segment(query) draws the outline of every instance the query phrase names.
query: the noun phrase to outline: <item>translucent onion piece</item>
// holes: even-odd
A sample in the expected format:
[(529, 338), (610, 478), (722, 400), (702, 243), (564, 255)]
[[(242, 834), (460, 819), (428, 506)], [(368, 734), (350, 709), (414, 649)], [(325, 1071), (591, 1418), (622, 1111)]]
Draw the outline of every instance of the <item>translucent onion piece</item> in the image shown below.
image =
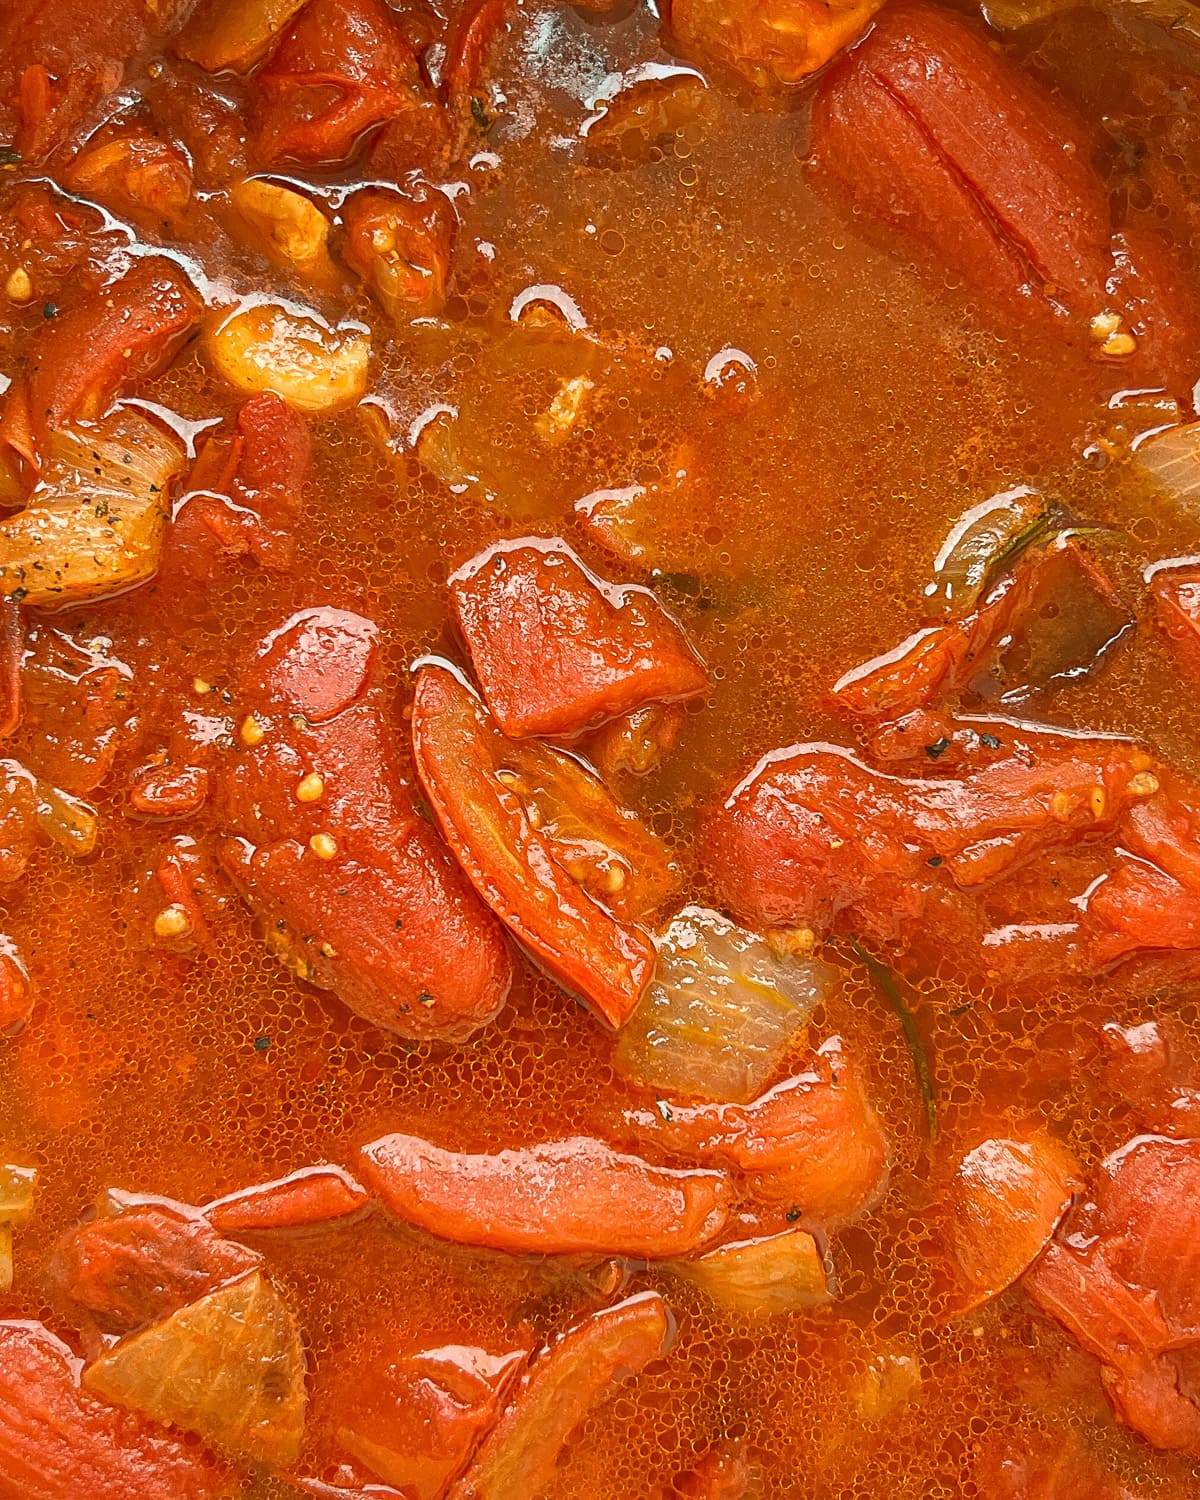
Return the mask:
[(190, 1303), (161, 1322), (118, 1343), (83, 1371), (83, 1386), (103, 1398), (198, 1435), (212, 1447), (238, 1460), (288, 1467), (298, 1459), (303, 1439), (306, 1401), (304, 1357), (296, 1322), (279, 1293), (259, 1271)]
[(9, 1292), (13, 1281), (13, 1225), (25, 1224), (32, 1216), (34, 1187), (37, 1174), (35, 1169), (0, 1163), (0, 1293)]
[(249, 395), (271, 390), (301, 413), (319, 415), (352, 405), (364, 395), (367, 385), (371, 337), (360, 327), (332, 328), (317, 316), (279, 303), (261, 303), (238, 309), (205, 329), (205, 347), (216, 369), (232, 385)]
[(0, 1221), (18, 1225), (26, 1223), (32, 1217), (34, 1188), (37, 1176), (37, 1169), (7, 1164), (0, 1164)]
[(712, 1299), (732, 1311), (752, 1314), (779, 1315), (824, 1305), (833, 1299), (833, 1285), (830, 1271), (812, 1235), (799, 1228), (761, 1239), (728, 1244), (692, 1260), (671, 1262), (672, 1271), (704, 1289)]
[(1140, 443), (1133, 453), (1134, 464), (1166, 492), (1169, 497), (1183, 508), (1193, 512), (1200, 511), (1200, 420), (1170, 428)]
[(732, 1102), (747, 1103), (764, 1089), (792, 1041), (833, 982), (834, 971), (820, 961), (779, 958), (763, 939), (705, 907), (686, 907), (673, 919), (660, 942), (656, 977), (620, 1034), (616, 1055), (617, 1067), (637, 1082), (669, 1093)]
[(1047, 526), (1048, 508), (1045, 501), (1030, 487), (1021, 486), (993, 496), (969, 509), (952, 528), (935, 559), (933, 581), (926, 590), (926, 597), (942, 606), (948, 613), (957, 615), (972, 610), (996, 571)]
[(183, 444), (137, 411), (122, 408), (95, 425), (59, 430), (51, 439), (42, 481), (23, 510), (0, 522), (0, 592), (32, 606), (53, 607), (120, 593), (150, 578), (157, 568), (166, 522), (169, 484), (184, 462)]

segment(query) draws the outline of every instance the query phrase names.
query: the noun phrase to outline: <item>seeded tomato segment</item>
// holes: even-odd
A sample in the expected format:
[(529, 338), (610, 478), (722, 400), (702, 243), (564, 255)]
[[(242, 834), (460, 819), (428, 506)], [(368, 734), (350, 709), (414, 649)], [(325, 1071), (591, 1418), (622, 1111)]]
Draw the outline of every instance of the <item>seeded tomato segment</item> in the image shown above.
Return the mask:
[(566, 544), (558, 540), (526, 538), (489, 547), (450, 578), (450, 600), (484, 697), (503, 733), (514, 737), (571, 735), (652, 702), (681, 700), (704, 692), (705, 672), (680, 629), (647, 590), (636, 586), (615, 587), (592, 575)]
[(414, 1038), (464, 1039), (496, 1016), (507, 997), (512, 965), (500, 929), (416, 807), (400, 767), (374, 674), (375, 627), (347, 610), (303, 610), (266, 638), (239, 683), (241, 755), (221, 787), (221, 822), (231, 837), (222, 844), (221, 863), (262, 920), (268, 944), (297, 975), (334, 992), (355, 1012), (385, 1029)]
[(531, 1147), (488, 1154), (457, 1153), (410, 1135), (392, 1134), (364, 1147), (361, 1166), (367, 1182), (396, 1216), (446, 1240), (521, 1254), (607, 1254), (651, 1259), (683, 1254), (712, 1242), (726, 1223), (733, 1195), (725, 1177), (717, 1171), (660, 1169), (589, 1137), (575, 1137)]
[(420, 671), (415, 692), (412, 723), (417, 775), (450, 845), (475, 889), (540, 964), (611, 1026), (619, 1026), (633, 1010), (653, 975), (656, 956), (653, 943), (640, 928), (609, 913), (563, 866), (515, 787), (504, 784), (507, 741), (475, 695), (445, 668), (430, 664)]

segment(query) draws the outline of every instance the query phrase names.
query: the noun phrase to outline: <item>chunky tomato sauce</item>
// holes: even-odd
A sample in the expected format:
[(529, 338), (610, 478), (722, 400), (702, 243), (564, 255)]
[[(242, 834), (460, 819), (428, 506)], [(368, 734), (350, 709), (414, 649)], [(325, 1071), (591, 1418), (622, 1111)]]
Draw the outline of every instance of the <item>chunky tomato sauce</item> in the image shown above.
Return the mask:
[[(645, 4), (138, 4), (16, 3), (0, 21), (0, 595), (0, 912), (0, 1250), (12, 1239), (11, 1289), (0, 1292), (0, 1497), (383, 1495), (523, 1497), (1187, 1497), (1199, 1484), (1200, 742), (1196, 732), (1200, 446), (1196, 433), (1200, 31), (1187, 6), (836, 7), (680, 0), (662, 20)], [(754, 1246), (737, 1282), (724, 1247)]]

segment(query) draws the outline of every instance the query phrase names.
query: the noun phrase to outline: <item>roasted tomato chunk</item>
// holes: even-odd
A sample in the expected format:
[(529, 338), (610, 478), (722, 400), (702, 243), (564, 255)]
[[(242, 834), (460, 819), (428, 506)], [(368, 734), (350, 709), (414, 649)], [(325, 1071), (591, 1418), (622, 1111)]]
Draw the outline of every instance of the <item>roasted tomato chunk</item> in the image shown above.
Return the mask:
[(54, 1262), (54, 1280), (73, 1305), (86, 1313), (104, 1333), (124, 1333), (158, 1321), (210, 1291), (257, 1268), (261, 1258), (251, 1250), (223, 1238), (202, 1218), (164, 1204), (113, 1201), (103, 1205), (101, 1215), (67, 1232), (58, 1242)]
[(195, 582), (211, 582), (230, 560), (245, 556), (276, 572), (289, 567), (294, 551), (293, 533), (311, 460), (311, 438), (306, 421), (273, 392), (265, 392), (244, 402), (231, 432), (210, 434), (190, 475), (187, 493), (176, 510), (166, 547), (168, 576), (177, 570)]
[(449, 200), (437, 190), (420, 186), (403, 193), (386, 188), (367, 188), (351, 194), (341, 210), (345, 233), (343, 256), (395, 323), (404, 326), (414, 318), (438, 315), (445, 306), (456, 225), (455, 212)]
[(574, 1137), (537, 1146), (488, 1154), (456, 1153), (409, 1135), (391, 1135), (364, 1147), (362, 1166), (366, 1179), (396, 1216), (451, 1241), (519, 1253), (566, 1254), (581, 1252), (650, 1258), (682, 1254), (711, 1242), (725, 1225), (732, 1197), (728, 1182), (719, 1171), (659, 1169), (590, 1137)]
[(623, 1124), (637, 1138), (677, 1157), (742, 1173), (752, 1195), (764, 1202), (784, 1207), (806, 1220), (827, 1225), (846, 1221), (877, 1201), (887, 1183), (890, 1149), (858, 1067), (837, 1036), (824, 1043), (813, 1057), (811, 1067), (746, 1104), (678, 1102), (626, 1111)]
[(711, 811), (707, 824), (708, 866), (730, 906), (750, 923), (806, 926), (822, 933), (839, 924), (886, 942), (912, 933), (914, 921), (945, 919), (960, 908), (959, 893), (986, 885), (1045, 851), (1072, 846), (1082, 835), (1112, 831), (1128, 805), (1158, 792), (1147, 753), (1124, 741), (1053, 741), (1033, 754), (1012, 754), (961, 777), (904, 779), (870, 770), (847, 752), (804, 746), (768, 757)]
[(511, 965), (499, 927), (469, 887), (427, 822), (418, 815), (390, 739), (373, 670), (375, 627), (345, 610), (318, 609), (300, 612), (267, 638), (240, 678), (242, 757), (222, 786), (222, 823), (235, 837), (224, 844), (221, 862), (262, 920), (269, 943), (298, 975), (335, 992), (350, 1008), (377, 1025), (410, 1037), (461, 1040), (495, 1017), (507, 995)]
[(825, 76), (817, 96), (813, 119), (814, 158), (822, 181), (835, 184), (866, 213), (922, 241), (976, 293), (1020, 319), (1063, 327), (1087, 349), (1181, 387), (1195, 379), (1196, 306), (1167, 249), (1141, 229), (1127, 226), (1115, 234), (1106, 189), (1089, 165), (1093, 142), (1073, 113), (997, 52), (979, 26), (948, 11), (919, 2), (885, 7), (868, 38)]
[(363, 133), (419, 105), (420, 81), (415, 58), (396, 25), (392, 11), (380, 0), (310, 0), (283, 38), (270, 61), (254, 78), (259, 149), (266, 161), (333, 162), (346, 160)]
[(102, 415), (117, 394), (167, 366), (199, 326), (201, 304), (198, 295), (172, 261), (151, 257), (140, 260), (126, 275), (72, 311), (48, 323), (35, 344), (27, 382), (14, 388), (9, 403), (19, 396), (27, 403), (33, 450), (22, 454), (35, 468), (40, 464), (50, 432), (78, 420), (92, 420)]
[(1200, 566), (1182, 565), (1175, 567), (1157, 567), (1151, 575), (1150, 586), (1158, 623), (1170, 641), (1181, 670), (1193, 683), (1200, 683)]
[(1059, 1237), (1022, 1283), (1035, 1303), (1062, 1323), (1079, 1343), (1102, 1362), (1102, 1380), (1119, 1417), (1156, 1446), (1200, 1451), (1200, 1141), (1139, 1136), (1104, 1161), (1092, 1199), (1067, 1218)]
[(509, 736), (569, 735), (655, 700), (679, 700), (705, 691), (705, 672), (678, 628), (648, 591), (636, 586), (616, 588), (591, 575), (564, 542), (527, 538), (490, 547), (451, 577), (450, 597), (486, 702), (502, 731)]
[[(613, 913), (627, 902), (626, 888), (660, 890), (671, 886), (641, 864), (640, 855), (667, 866), (662, 846), (628, 814), (623, 816), (596, 781), (566, 757), (555, 782), (539, 777), (550, 796), (539, 806), (538, 789), (522, 777), (522, 745), (506, 739), (473, 693), (446, 669), (431, 665), (420, 671), (414, 700), (413, 735), (418, 776), (447, 839), (475, 888), (539, 962), (613, 1027), (621, 1024), (633, 1009), (654, 973), (655, 946), (641, 929)], [(629, 839), (628, 853), (595, 837), (605, 831), (600, 819)], [(538, 759), (546, 769), (552, 753), (539, 746)]]

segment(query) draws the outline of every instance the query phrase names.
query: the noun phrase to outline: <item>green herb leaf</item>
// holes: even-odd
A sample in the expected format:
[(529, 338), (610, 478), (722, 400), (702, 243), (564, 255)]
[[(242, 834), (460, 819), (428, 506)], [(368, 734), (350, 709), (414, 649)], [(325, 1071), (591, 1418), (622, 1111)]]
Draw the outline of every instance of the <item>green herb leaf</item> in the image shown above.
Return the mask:
[(915, 1019), (904, 998), (893, 972), (855, 941), (849, 945), (863, 963), (873, 984), (887, 1001), (898, 1018), (913, 1060), (914, 1070), (925, 1110), (929, 1140), (932, 1144), (938, 1140), (939, 1128), (936, 1096), (931, 1068)]

